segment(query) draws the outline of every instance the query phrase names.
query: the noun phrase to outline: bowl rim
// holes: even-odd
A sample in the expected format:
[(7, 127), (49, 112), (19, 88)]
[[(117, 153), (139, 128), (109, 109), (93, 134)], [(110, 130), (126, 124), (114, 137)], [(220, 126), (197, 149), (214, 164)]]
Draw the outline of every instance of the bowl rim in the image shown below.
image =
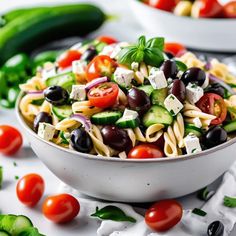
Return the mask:
[(177, 18), (188, 21), (192, 21), (196, 22), (196, 21), (204, 23), (204, 22), (216, 23), (222, 22), (223, 23), (236, 23), (236, 17), (235, 19), (233, 18), (196, 18), (188, 16), (180, 16), (176, 15), (172, 12), (170, 12), (158, 9), (151, 6), (142, 2), (143, 1), (134, 0), (130, 0), (131, 3), (139, 5), (145, 8), (159, 13), (170, 17)]
[(102, 161), (118, 162), (129, 163), (144, 163), (169, 162), (186, 161), (191, 160), (197, 158), (202, 158), (219, 150), (224, 149), (236, 143), (236, 137), (231, 139), (224, 143), (210, 149), (205, 150), (195, 154), (188, 154), (182, 155), (175, 157), (152, 158), (142, 159), (123, 159), (115, 157), (111, 157), (99, 156), (96, 155), (79, 152), (76, 151), (71, 149), (65, 148), (55, 144), (55, 143), (47, 141), (41, 138), (28, 126), (23, 117), (21, 113), (19, 108), (19, 104), (25, 92), (21, 91), (17, 99), (15, 108), (15, 112), (18, 120), (20, 124), (29, 134), (33, 136), (39, 141), (43, 142), (48, 145), (52, 147), (56, 148), (68, 154), (69, 153), (84, 158), (84, 159)]

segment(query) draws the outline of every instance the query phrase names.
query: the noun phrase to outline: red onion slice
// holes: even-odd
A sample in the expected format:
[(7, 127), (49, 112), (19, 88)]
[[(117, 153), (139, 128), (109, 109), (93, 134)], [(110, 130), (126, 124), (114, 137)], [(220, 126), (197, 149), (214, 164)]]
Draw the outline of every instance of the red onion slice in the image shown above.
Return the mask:
[(102, 77), (92, 80), (91, 82), (87, 83), (85, 88), (86, 90), (87, 91), (96, 86), (100, 84), (108, 81), (109, 80), (108, 77), (104, 76), (106, 77)]
[(211, 69), (212, 67), (211, 61), (210, 63), (209, 61), (205, 63), (207, 64), (204, 65), (204, 67), (207, 71)]
[(227, 91), (233, 95), (236, 95), (236, 93), (230, 86), (220, 79), (212, 74), (209, 74), (209, 78), (211, 82), (219, 83), (219, 84), (227, 90), (229, 90)]
[(89, 132), (91, 128), (91, 124), (92, 125), (90, 120), (86, 117), (80, 114), (74, 114), (70, 116), (70, 119), (75, 120), (81, 123), (84, 127), (87, 132)]
[(27, 91), (27, 94), (34, 94), (38, 95), (42, 94), (43, 96), (44, 90), (35, 90), (33, 91)]

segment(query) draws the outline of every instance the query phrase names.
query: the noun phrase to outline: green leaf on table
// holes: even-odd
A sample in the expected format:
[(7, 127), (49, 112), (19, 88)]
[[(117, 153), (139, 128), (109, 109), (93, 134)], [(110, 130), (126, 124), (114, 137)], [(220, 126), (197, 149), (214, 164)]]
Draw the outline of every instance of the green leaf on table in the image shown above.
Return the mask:
[(192, 213), (203, 217), (207, 215), (208, 214), (204, 211), (198, 208), (194, 208), (192, 211)]
[(90, 216), (94, 217), (97, 217), (103, 220), (109, 220), (121, 222), (126, 221), (133, 223), (136, 223), (136, 221), (133, 217), (129, 216), (128, 216), (119, 208), (115, 206), (109, 205), (105, 207), (101, 209), (100, 210), (97, 206), (96, 210), (97, 211)]
[(236, 206), (236, 198), (234, 197), (225, 196), (224, 199), (224, 206), (231, 208), (235, 208)]

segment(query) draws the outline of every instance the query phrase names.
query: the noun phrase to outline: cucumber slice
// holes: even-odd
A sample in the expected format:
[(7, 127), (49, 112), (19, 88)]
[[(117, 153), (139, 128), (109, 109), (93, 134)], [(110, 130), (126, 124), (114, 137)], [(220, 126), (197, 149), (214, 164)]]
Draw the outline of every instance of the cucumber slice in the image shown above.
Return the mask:
[(58, 106), (53, 106), (52, 109), (53, 115), (54, 113), (56, 117), (60, 120), (62, 120), (71, 116), (69, 115), (72, 115), (73, 111), (72, 113), (72, 109), (71, 106), (67, 105), (63, 105), (65, 106), (56, 107)]
[(68, 145), (69, 143), (69, 141), (65, 136), (63, 131), (60, 131), (59, 135), (62, 140), (61, 144), (65, 144)]
[(0, 230), (4, 230), (11, 234), (12, 234), (12, 233), (14, 229), (14, 224), (17, 217), (18, 216), (10, 214), (8, 215), (3, 215), (5, 216), (1, 217), (0, 224)]
[(152, 96), (151, 95), (154, 90), (152, 86), (150, 85), (144, 85), (137, 88), (141, 90), (143, 90), (148, 96)]
[(76, 84), (76, 80), (75, 76), (72, 72), (68, 72), (66, 73), (61, 74), (48, 78), (45, 82), (47, 86), (51, 86), (56, 85), (63, 87), (63, 88), (68, 90), (71, 91), (72, 85), (74, 85)]
[(39, 233), (37, 228), (33, 227), (30, 227), (26, 229), (19, 233), (17, 236), (45, 236)]
[(168, 89), (166, 88), (161, 88), (163, 89), (159, 89), (153, 90), (153, 91), (151, 95), (151, 101), (153, 105), (159, 105), (164, 106), (164, 101), (168, 94)]
[(17, 235), (21, 232), (29, 228), (30, 227), (34, 226), (33, 225), (31, 221), (28, 217), (21, 215), (20, 215), (16, 217), (14, 224), (13, 223), (12, 235)]
[(31, 103), (31, 104), (39, 106), (41, 106), (44, 101), (44, 99), (40, 99), (36, 100), (33, 100)]
[(101, 112), (96, 114), (91, 117), (91, 121), (93, 124), (102, 125), (115, 124), (115, 123), (122, 115), (122, 113), (118, 111), (103, 111), (105, 112)]
[(233, 132), (236, 131), (236, 120), (234, 120), (230, 122), (223, 127), (227, 133)]
[(199, 128), (195, 126), (192, 124), (185, 124), (185, 135), (189, 135), (187, 134), (192, 133), (198, 137), (201, 137), (202, 136), (202, 132), (201, 128)]
[(154, 124), (158, 124), (171, 125), (173, 121), (173, 118), (171, 114), (163, 107), (158, 105), (155, 105), (151, 107), (148, 112), (144, 115), (143, 120), (143, 124), (147, 127), (148, 127)]
[(123, 117), (119, 119), (116, 123), (116, 125), (120, 128), (135, 128), (139, 126), (139, 119), (137, 118), (133, 119), (135, 118), (127, 116), (125, 117)]
[(0, 236), (9, 236), (11, 235), (7, 232), (3, 230), (0, 230)]

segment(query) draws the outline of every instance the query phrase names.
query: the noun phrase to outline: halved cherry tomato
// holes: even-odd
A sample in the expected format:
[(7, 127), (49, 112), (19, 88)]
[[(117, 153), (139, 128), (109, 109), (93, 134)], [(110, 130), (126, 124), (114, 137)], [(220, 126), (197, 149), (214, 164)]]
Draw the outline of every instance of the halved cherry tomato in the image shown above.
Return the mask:
[(225, 4), (223, 8), (224, 14), (224, 16), (228, 18), (236, 18), (236, 1), (232, 1), (228, 3), (226, 5)]
[(163, 200), (158, 202), (153, 205), (146, 211), (145, 216), (145, 221), (148, 226), (152, 229), (157, 232), (161, 232), (166, 231), (172, 228), (173, 227), (181, 220), (183, 212), (182, 206), (176, 201), (174, 200)]
[(116, 103), (119, 91), (119, 89), (118, 85), (112, 82), (106, 82), (108, 83), (103, 83), (96, 86), (89, 90), (88, 94), (88, 98), (92, 106), (95, 106), (101, 108), (107, 108), (112, 106)]
[(149, 0), (148, 4), (151, 6), (156, 8), (162, 10), (170, 12), (173, 10), (177, 3), (177, 1), (175, 0)]
[(171, 42), (167, 43), (165, 43), (164, 47), (164, 51), (167, 52), (171, 53), (172, 55), (176, 57), (179, 56), (180, 56), (186, 52), (187, 50), (185, 46), (179, 43)]
[(23, 142), (23, 139), (21, 133), (15, 128), (11, 126), (5, 125), (0, 125), (0, 153), (1, 153), (5, 155), (12, 155), (16, 153), (21, 147)]
[(25, 205), (32, 207), (36, 205), (38, 203), (42, 196), (44, 192), (45, 186), (43, 178), (40, 175), (36, 174), (30, 174), (26, 175), (19, 180), (16, 187), (16, 191), (18, 199)]
[(100, 56), (96, 56), (88, 65), (86, 69), (86, 76), (88, 81), (104, 76), (106, 76), (110, 77), (113, 73), (115, 70), (117, 66), (116, 62), (106, 55), (98, 55)]
[(57, 62), (60, 68), (63, 69), (67, 68), (71, 66), (72, 66), (72, 62), (76, 60), (79, 60), (81, 57), (81, 53), (79, 51), (75, 50), (69, 50), (60, 55), (60, 57), (59, 57)]
[(102, 35), (104, 36), (100, 36), (96, 38), (98, 41), (108, 44), (112, 44), (117, 43), (117, 40), (114, 38), (110, 36), (108, 36)]
[(217, 125), (220, 124), (226, 119), (227, 113), (227, 108), (225, 103), (222, 97), (217, 94), (211, 93), (207, 93), (196, 103), (197, 107), (198, 107), (205, 113), (211, 114), (216, 116), (217, 118), (211, 121), (212, 126), (213, 125)]
[(58, 194), (60, 195), (51, 196), (46, 199), (43, 204), (42, 210), (45, 217), (52, 221), (56, 223), (65, 223), (70, 221), (75, 218), (78, 214), (80, 210), (80, 205), (77, 199), (74, 197), (68, 194)]
[(217, 1), (219, 0), (197, 0), (197, 2), (199, 9), (198, 17), (207, 18), (212, 18), (219, 17), (222, 13), (223, 9), (222, 5)]
[(137, 146), (136, 146), (132, 149), (131, 150), (128, 155), (128, 158), (133, 159), (138, 159), (155, 158), (159, 158), (164, 157), (164, 153), (163, 152), (159, 147), (152, 144), (142, 144)]

